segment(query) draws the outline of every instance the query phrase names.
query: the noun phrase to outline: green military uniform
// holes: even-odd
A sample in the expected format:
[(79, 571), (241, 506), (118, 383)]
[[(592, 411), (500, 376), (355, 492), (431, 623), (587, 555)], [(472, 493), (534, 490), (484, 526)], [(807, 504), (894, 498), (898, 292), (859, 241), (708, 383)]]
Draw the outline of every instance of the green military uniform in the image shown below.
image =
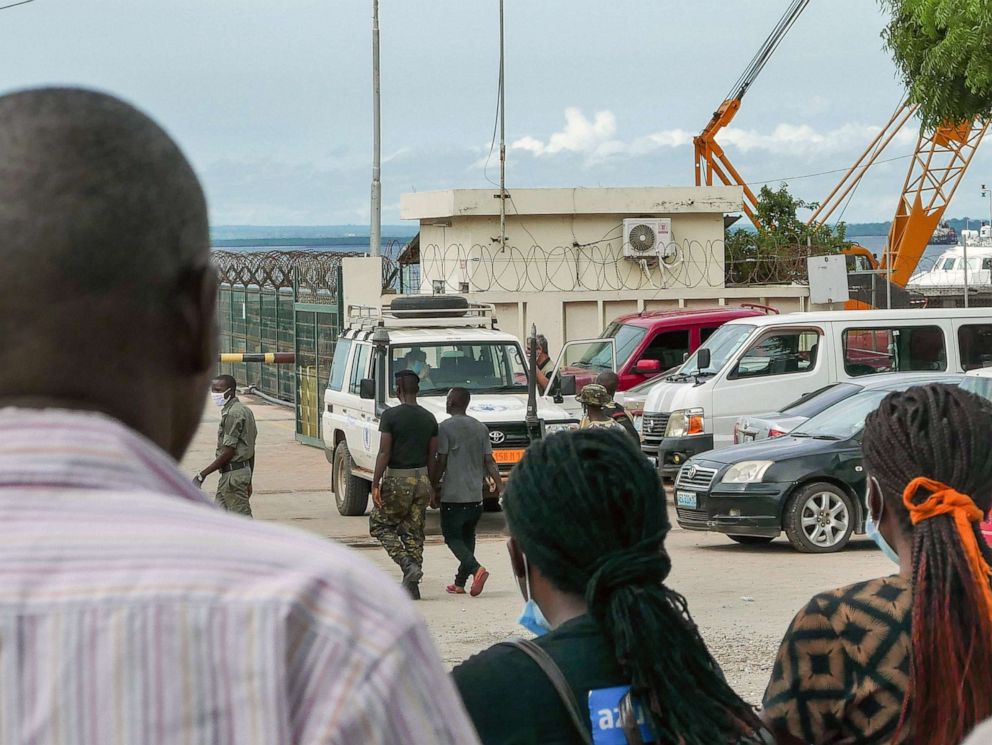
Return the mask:
[[(425, 515), (432, 491), (427, 465), (433, 455), (431, 444), (438, 433), (438, 425), (432, 413), (415, 404), (403, 403), (386, 409), (380, 417), (380, 432), (391, 437), (392, 445), (387, 466), (380, 483), (381, 504), (374, 507), (371, 513), (369, 527), (371, 536), (378, 540), (391, 558), (403, 570), (404, 584), (414, 597), (419, 597), (418, 584), (422, 577)], [(410, 371), (400, 371), (395, 377), (416, 375)]]
[(388, 468), (381, 481), (382, 507), (375, 507), (370, 514), (370, 534), (379, 541), (392, 560), (402, 567), (411, 561), (418, 566), (423, 566), (424, 533), (426, 510), (432, 493), (432, 489), (426, 468), (397, 469)]
[(257, 431), (254, 415), (250, 409), (240, 402), (234, 395), (223, 407), (219, 426), (216, 456), (220, 456), (225, 447), (234, 448), (235, 454), (231, 461), (222, 468), (216, 494), (217, 503), (226, 510), (252, 517), (249, 501), (252, 473), (254, 469), (255, 446)]

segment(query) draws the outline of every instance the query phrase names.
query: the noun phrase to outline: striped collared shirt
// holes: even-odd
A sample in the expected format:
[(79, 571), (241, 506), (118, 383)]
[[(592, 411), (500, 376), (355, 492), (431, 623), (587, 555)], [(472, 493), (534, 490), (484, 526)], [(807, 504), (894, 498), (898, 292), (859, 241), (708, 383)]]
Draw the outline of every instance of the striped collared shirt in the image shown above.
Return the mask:
[(213, 507), (164, 453), (114, 420), (96, 414), (0, 409), (0, 743), (24, 745), (271, 745), (285, 743), (478, 743), (474, 731), (418, 615), (396, 585), (351, 551), (301, 532), (229, 515)]

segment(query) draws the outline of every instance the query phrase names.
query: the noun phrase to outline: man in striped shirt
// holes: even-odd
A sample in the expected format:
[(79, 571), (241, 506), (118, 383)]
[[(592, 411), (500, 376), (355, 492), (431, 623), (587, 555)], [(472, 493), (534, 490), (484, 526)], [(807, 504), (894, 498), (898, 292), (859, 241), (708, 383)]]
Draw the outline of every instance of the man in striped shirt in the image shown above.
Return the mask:
[(0, 370), (0, 743), (76, 745), (342, 743), (478, 743), (419, 617), (386, 576), (349, 551), (300, 532), (232, 517), (212, 505), (175, 466), (198, 425), (214, 355), (216, 275), (209, 262), (206, 206), (196, 177), (176, 145), (151, 120), (115, 98), (79, 90), (50, 89), (0, 96), (0, 347), (5, 355)]

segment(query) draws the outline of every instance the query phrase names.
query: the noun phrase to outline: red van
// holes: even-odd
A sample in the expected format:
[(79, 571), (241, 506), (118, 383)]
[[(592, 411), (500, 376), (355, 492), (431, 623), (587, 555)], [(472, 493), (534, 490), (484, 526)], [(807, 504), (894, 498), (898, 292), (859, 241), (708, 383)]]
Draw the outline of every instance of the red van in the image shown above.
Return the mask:
[[(663, 372), (678, 366), (720, 326), (731, 320), (779, 312), (767, 306), (743, 304), (739, 307), (726, 306), (700, 309), (680, 309), (649, 311), (617, 317), (607, 327), (600, 338), (615, 339), (617, 372), (619, 379), (618, 391), (625, 391)], [(589, 349), (579, 361), (568, 364), (562, 373), (575, 376), (577, 389), (594, 380), (596, 374), (609, 367), (611, 354), (608, 345), (602, 344)]]

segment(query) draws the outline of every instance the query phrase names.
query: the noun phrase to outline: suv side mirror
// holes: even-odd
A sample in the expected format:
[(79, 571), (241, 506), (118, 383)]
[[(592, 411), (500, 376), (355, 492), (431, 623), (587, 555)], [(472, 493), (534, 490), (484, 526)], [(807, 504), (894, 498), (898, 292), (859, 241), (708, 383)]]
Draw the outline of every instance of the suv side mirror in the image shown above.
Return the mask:
[(634, 374), (649, 375), (654, 375), (660, 373), (662, 370), (662, 366), (660, 360), (647, 359), (643, 359), (638, 361), (633, 370)]
[(697, 352), (697, 369), (700, 371), (710, 367), (711, 363), (711, 353), (709, 349), (702, 346)]
[(360, 382), (360, 389), (359, 387), (360, 398), (366, 400), (375, 400), (375, 381), (372, 379), (362, 379)]
[(560, 384), (559, 391), (562, 396), (572, 396), (576, 395), (576, 379), (574, 375), (562, 375), (560, 378)]

